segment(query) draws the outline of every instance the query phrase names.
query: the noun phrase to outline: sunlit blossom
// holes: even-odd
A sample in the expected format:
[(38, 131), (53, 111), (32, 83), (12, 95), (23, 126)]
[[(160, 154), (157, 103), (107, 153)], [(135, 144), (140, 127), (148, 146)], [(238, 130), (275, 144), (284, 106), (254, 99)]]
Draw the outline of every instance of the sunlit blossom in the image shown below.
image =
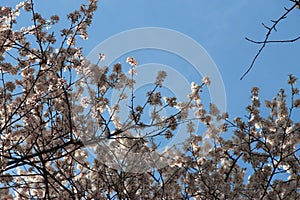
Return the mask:
[(81, 105), (86, 108), (87, 108), (89, 104), (89, 100), (88, 97), (83, 97), (81, 100)]
[(99, 53), (99, 60), (101, 61), (105, 60), (105, 54), (101, 53)]
[(202, 79), (202, 83), (203, 83), (208, 86), (212, 83), (211, 82), (209, 78), (210, 77), (204, 76)]
[(132, 66), (137, 66), (138, 64), (137, 60), (135, 58), (131, 57), (127, 57), (126, 60), (126, 62), (130, 64)]

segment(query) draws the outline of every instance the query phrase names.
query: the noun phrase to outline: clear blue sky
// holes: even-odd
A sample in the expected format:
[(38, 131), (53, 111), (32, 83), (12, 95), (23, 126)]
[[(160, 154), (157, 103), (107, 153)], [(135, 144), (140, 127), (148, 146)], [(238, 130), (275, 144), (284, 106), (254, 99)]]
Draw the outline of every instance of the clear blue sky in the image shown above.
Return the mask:
[[(224, 82), (227, 96), (227, 110), (233, 115), (237, 114), (241, 115), (245, 114), (245, 106), (251, 101), (249, 100), (251, 86), (256, 86), (261, 87), (262, 98), (272, 98), (281, 87), (286, 87), (286, 81), (289, 73), (300, 75), (299, 55), (300, 49), (299, 42), (291, 44), (275, 44), (267, 46), (257, 61), (253, 69), (246, 77), (243, 81), (238, 80), (245, 71), (259, 48), (257, 45), (248, 42), (243, 38), (247, 36), (253, 39), (261, 40), (264, 38), (266, 31), (261, 24), (263, 22), (268, 25), (272, 24), (269, 20), (276, 19), (284, 12), (284, 6), (289, 6), (289, 1), (255, 0), (250, 1), (246, 0), (211, 1), (195, 0), (181, 1), (183, 0), (154, 0), (150, 1), (142, 0), (99, 0), (99, 8), (95, 15), (93, 23), (89, 30), (90, 35), (88, 40), (82, 43), (86, 54), (93, 49), (95, 45), (103, 41), (109, 37), (120, 32), (134, 28), (149, 27), (159, 27), (173, 29), (189, 36), (195, 40), (205, 48), (216, 64), (220, 72)], [(50, 1), (35, 0), (38, 10), (47, 15), (58, 13), (69, 12), (83, 1), (56, 0)], [(300, 19), (299, 21), (300, 9), (292, 13), (278, 28), (278, 32), (270, 37), (275, 39), (290, 38), (300, 35)], [(1, 0), (2, 5), (10, 5), (16, 1)], [(152, 62), (156, 62), (155, 57)]]

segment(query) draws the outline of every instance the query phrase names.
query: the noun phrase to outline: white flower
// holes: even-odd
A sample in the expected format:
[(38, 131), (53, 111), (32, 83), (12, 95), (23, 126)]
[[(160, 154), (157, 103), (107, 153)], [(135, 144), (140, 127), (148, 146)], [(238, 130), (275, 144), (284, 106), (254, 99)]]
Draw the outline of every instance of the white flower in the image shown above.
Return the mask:
[(137, 60), (135, 58), (131, 57), (127, 57), (126, 62), (130, 64), (132, 66), (137, 66), (138, 64)]
[(194, 82), (192, 82), (191, 85), (191, 89), (192, 93), (188, 96), (191, 98), (197, 101), (200, 100), (200, 95), (198, 93), (201, 87), (202, 86), (200, 86)]
[(83, 97), (81, 100), (81, 105), (85, 108), (87, 108), (89, 103), (89, 101), (88, 97)]
[(199, 85), (194, 82), (192, 82), (191, 85), (191, 90), (194, 91), (198, 89), (199, 87)]
[(105, 60), (105, 55), (103, 53), (99, 53), (99, 60), (101, 61)]
[(69, 37), (67, 40), (67, 44), (71, 46), (73, 45), (74, 46), (76, 42), (75, 43), (75, 38), (73, 37)]
[(162, 86), (162, 82), (163, 82), (167, 75), (168, 74), (164, 71), (159, 71), (157, 76), (156, 79), (155, 84), (161, 87)]
[(202, 78), (202, 82), (206, 85), (209, 86), (211, 82), (209, 78), (210, 77), (205, 76)]
[(88, 38), (88, 34), (87, 33), (84, 33), (80, 34), (80, 37), (85, 40), (89, 39)]
[(220, 114), (220, 112), (216, 105), (212, 103), (210, 103), (210, 114), (214, 116), (216, 116)]

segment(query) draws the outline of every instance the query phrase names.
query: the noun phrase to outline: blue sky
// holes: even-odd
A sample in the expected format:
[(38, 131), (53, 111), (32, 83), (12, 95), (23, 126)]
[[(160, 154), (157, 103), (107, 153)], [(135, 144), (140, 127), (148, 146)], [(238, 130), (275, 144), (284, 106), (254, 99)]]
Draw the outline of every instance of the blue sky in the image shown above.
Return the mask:
[[(141, 27), (154, 26), (168, 28), (179, 31), (191, 37), (204, 47), (211, 56), (220, 71), (224, 81), (227, 97), (227, 106), (229, 113), (244, 115), (245, 113), (244, 107), (249, 103), (250, 90), (252, 86), (260, 86), (263, 97), (268, 98), (272, 98), (280, 88), (286, 86), (287, 75), (291, 73), (298, 75), (300, 71), (298, 59), (298, 53), (300, 49), (299, 43), (289, 44), (277, 44), (268, 46), (260, 56), (254, 68), (243, 81), (238, 80), (245, 71), (260, 46), (247, 42), (244, 38), (245, 36), (262, 41), (266, 32), (260, 23), (270, 24), (270, 20), (278, 18), (284, 11), (283, 7), (288, 6), (287, 1), (274, 2), (270, 0), (236, 1), (231, 0), (227, 2), (194, 0), (186, 1), (173, 0), (157, 1), (158, 0), (151, 1), (131, 0), (127, 1), (109, 0), (100, 1), (99, 11), (95, 17), (94, 25), (91, 29), (90, 41), (99, 41), (119, 32), (129, 29)], [(299, 18), (300, 12), (293, 12), (290, 17), (281, 24), (278, 28), (278, 33), (275, 33), (272, 38), (286, 38), (298, 36), (300, 33), (299, 27), (300, 23)]]
[[(88, 40), (81, 43), (83, 45), (84, 51), (87, 54), (99, 43), (113, 35), (133, 28), (152, 27), (158, 27), (171, 29), (187, 35), (204, 47), (218, 67), (224, 82), (227, 98), (227, 109), (232, 116), (245, 114), (245, 107), (250, 101), (250, 91), (252, 86), (257, 86), (261, 88), (262, 98), (272, 98), (281, 87), (286, 87), (286, 81), (289, 73), (299, 75), (300, 69), (298, 60), (300, 49), (299, 42), (291, 44), (274, 44), (267, 46), (257, 61), (252, 71), (242, 81), (238, 80), (245, 71), (259, 48), (257, 45), (248, 42), (243, 38), (247, 36), (253, 39), (263, 40), (266, 31), (261, 24), (263, 22), (268, 25), (272, 24), (269, 20), (276, 19), (284, 12), (284, 6), (289, 6), (289, 1), (285, 1), (259, 0), (254, 0), (250, 1), (244, 0), (229, 0), (225, 2), (217, 1), (190, 0), (186, 1), (178, 0), (154, 0), (150, 1), (140, 0), (99, 0), (99, 8), (95, 15), (93, 23), (89, 30), (90, 35)], [(38, 11), (47, 15), (56, 13), (61, 14), (66, 13), (77, 7), (81, 1), (77, 0), (72, 1), (62, 0), (45, 1), (35, 0)], [(273, 34), (271, 38), (277, 39), (286, 38), (292, 38), (298, 36), (300, 33), (299, 9), (295, 11), (284, 21), (278, 27), (278, 32)], [(18, 1), (11, 1), (5, 0), (0, 2), (3, 5), (10, 5)], [(148, 62), (149, 58), (138, 58), (142, 64)], [(154, 56), (152, 62), (157, 62)]]

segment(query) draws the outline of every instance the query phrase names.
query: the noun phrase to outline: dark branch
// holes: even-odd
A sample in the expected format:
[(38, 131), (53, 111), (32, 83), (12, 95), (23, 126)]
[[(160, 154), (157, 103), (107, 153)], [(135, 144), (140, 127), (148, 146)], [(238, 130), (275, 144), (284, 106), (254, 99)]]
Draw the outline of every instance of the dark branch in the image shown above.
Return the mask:
[(256, 44), (271, 43), (290, 43), (295, 42), (300, 39), (300, 36), (297, 37), (292, 39), (282, 40), (275, 40), (261, 41), (257, 41), (250, 39), (246, 37), (245, 38), (246, 40)]
[[(296, 8), (299, 3), (300, 2), (295, 2), (295, 4), (289, 8), (285, 8), (286, 11), (275, 21), (271, 21), (273, 22), (273, 25), (270, 27), (267, 26), (263, 24), (264, 27), (268, 30), (265, 36), (265, 38), (263, 42), (254, 42), (253, 40), (246, 38), (246, 40), (259, 44), (263, 44), (262, 45), (254, 57), (250, 65), (246, 71), (241, 77), (240, 80), (242, 80), (250, 71), (253, 67), (257, 59), (263, 50), (266, 46), (267, 43), (271, 43), (269, 42), (269, 38), (273, 30), (276, 31), (277, 31), (276, 26), (283, 20), (284, 20), (291, 11)], [(300, 38), (296, 39), (297, 40)]]

